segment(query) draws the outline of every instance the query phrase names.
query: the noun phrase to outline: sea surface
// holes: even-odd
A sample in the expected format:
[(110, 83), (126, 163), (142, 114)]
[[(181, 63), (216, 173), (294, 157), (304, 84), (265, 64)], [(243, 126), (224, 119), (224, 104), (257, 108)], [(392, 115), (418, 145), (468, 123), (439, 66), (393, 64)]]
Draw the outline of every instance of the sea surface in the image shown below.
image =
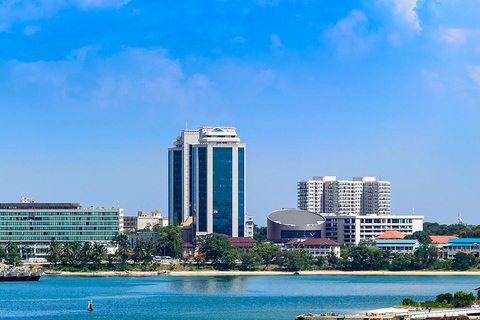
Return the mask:
[[(304, 313), (322, 313), (331, 311), (343, 313), (362, 313), (368, 310), (399, 305), (404, 297), (410, 297), (416, 300), (434, 300), (436, 295), (440, 293), (460, 291), (473, 292), (475, 288), (480, 286), (480, 276), (398, 276), (294, 275), (282, 276), (249, 276), (143, 277), (101, 277), (43, 276), (39, 282), (0, 282), (0, 319), (129, 319), (286, 319), (293, 320), (295, 316)], [(88, 300), (93, 300), (94, 312), (87, 312), (87, 306)]]

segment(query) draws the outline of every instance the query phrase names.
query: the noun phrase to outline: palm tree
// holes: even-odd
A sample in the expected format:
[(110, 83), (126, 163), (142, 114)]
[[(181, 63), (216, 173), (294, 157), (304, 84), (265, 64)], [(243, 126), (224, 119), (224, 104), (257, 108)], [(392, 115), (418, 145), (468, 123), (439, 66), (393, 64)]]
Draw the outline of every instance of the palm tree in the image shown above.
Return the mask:
[(100, 266), (101, 262), (107, 255), (107, 250), (105, 246), (101, 244), (97, 243), (95, 243), (92, 250), (92, 257), (95, 263), (97, 270)]
[(153, 245), (153, 243), (149, 241), (139, 241), (136, 243), (135, 250), (135, 259), (138, 261), (143, 261), (144, 264), (150, 263), (152, 259)]
[(82, 265), (88, 264), (91, 260), (92, 261), (93, 252), (93, 248), (90, 244), (89, 242), (85, 242), (82, 247), (81, 246), (79, 260), (81, 261)]
[(60, 245), (56, 240), (52, 240), (50, 243), (50, 245), (48, 251), (47, 261), (51, 262), (49, 263), (54, 263), (54, 266), (56, 266), (59, 260), (62, 253), (62, 249)]
[(128, 239), (128, 236), (127, 236), (123, 234), (118, 234), (120, 235), (116, 235), (113, 239), (113, 241), (117, 246), (116, 254), (119, 256), (121, 263), (125, 263), (125, 262), (128, 258), (130, 251), (130, 247)]

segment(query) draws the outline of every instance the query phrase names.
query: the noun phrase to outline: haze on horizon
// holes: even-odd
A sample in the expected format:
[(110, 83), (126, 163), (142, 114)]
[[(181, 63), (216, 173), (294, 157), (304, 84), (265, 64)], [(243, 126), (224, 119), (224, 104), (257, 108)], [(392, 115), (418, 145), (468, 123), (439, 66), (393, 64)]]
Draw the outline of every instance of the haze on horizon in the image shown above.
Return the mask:
[(296, 207), (296, 182), (320, 175), (335, 175), (340, 179), (350, 179), (355, 176), (381, 176), (392, 183), (392, 214), (411, 214), (412, 207), (428, 221), (455, 223), (459, 212), (466, 223), (478, 225), (480, 162), (479, 138), (480, 72), (480, 7), (476, 0), (387, 0), (331, 2), (274, 0), (192, 1), (175, 2), (127, 0), (26, 0), (0, 2), (0, 166), (0, 202), (16, 202), (22, 194), (44, 202), (81, 202), (83, 206), (114, 207), (119, 200), (127, 215), (135, 215), (137, 210), (160, 210), (167, 214), (167, 150), (182, 129), (211, 125), (235, 126), (241, 141), (247, 143), (247, 210), (258, 225), (266, 225), (267, 212), (284, 207)]

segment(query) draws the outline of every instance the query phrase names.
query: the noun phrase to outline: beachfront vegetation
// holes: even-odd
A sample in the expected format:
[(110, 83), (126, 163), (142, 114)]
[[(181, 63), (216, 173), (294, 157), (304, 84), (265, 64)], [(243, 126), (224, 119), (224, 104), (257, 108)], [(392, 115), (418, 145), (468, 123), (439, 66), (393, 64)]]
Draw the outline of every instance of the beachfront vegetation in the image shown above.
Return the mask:
[(413, 307), (436, 308), (449, 308), (456, 307), (454, 308), (469, 307), (475, 301), (475, 297), (473, 293), (466, 293), (462, 291), (458, 291), (453, 294), (449, 293), (439, 294), (437, 295), (435, 300), (431, 301), (417, 302), (410, 298), (404, 298), (401, 305)]

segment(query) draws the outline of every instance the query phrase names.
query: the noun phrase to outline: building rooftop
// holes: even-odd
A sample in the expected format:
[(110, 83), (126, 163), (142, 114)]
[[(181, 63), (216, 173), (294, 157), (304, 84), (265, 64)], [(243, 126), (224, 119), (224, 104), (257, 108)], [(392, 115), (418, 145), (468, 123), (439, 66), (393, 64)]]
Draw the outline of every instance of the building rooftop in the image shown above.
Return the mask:
[(456, 239), (459, 237), (452, 235), (443, 235), (439, 236), (430, 236), (431, 239), (433, 244), (446, 244), (448, 243), (450, 239)]
[(268, 214), (267, 219), (280, 224), (294, 226), (306, 226), (319, 225), (325, 222), (325, 218), (319, 214), (303, 210), (291, 209), (280, 209), (272, 212)]
[(376, 239), (403, 239), (406, 235), (403, 234), (397, 231), (391, 230), (388, 231), (376, 237)]

